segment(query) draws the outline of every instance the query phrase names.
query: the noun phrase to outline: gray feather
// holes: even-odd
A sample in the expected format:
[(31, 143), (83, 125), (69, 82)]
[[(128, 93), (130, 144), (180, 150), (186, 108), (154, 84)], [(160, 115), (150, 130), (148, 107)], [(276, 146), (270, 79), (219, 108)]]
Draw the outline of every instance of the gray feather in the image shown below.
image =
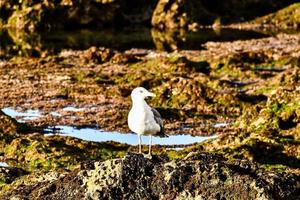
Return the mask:
[(159, 136), (166, 136), (165, 133), (164, 129), (163, 122), (162, 118), (160, 114), (156, 109), (152, 108), (151, 109), (152, 113), (154, 114), (154, 118), (156, 123), (159, 124), (160, 128)]

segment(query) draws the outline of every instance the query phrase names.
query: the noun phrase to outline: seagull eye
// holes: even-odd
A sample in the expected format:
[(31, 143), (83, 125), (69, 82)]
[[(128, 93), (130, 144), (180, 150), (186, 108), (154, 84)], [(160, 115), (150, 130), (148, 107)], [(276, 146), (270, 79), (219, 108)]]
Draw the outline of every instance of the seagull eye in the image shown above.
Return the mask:
[(140, 89), (140, 93), (143, 93), (142, 89), (141, 91)]

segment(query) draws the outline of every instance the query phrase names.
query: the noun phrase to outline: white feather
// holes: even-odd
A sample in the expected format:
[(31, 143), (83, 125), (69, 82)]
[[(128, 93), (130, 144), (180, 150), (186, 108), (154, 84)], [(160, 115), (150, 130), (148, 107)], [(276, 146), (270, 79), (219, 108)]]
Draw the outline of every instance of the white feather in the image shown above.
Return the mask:
[(132, 102), (132, 107), (129, 113), (128, 118), (128, 125), (131, 131), (132, 131), (139, 135), (152, 135), (160, 131), (161, 127), (160, 126), (155, 120), (154, 115), (152, 111), (150, 106), (148, 105), (144, 99), (148, 96), (154, 96), (154, 94), (149, 92), (146, 89), (139, 87), (133, 90), (131, 94)]

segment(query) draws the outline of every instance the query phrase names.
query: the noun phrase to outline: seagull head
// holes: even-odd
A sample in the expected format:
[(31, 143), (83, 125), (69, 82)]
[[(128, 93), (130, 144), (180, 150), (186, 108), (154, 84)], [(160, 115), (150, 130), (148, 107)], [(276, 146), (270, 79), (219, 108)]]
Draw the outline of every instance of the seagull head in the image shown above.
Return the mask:
[(157, 96), (155, 94), (150, 92), (144, 88), (142, 87), (138, 87), (134, 89), (133, 89), (131, 93), (131, 97), (134, 102), (134, 100), (143, 99), (143, 100), (147, 97), (153, 97)]

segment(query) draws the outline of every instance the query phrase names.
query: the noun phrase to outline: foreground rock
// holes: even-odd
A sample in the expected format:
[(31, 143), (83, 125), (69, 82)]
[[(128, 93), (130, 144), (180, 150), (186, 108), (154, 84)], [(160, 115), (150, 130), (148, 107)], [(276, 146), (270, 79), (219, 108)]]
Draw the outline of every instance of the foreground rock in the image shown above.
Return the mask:
[(263, 199), (296, 199), (297, 195), (299, 182), (299, 176), (293, 174), (277, 173), (265, 171), (259, 168), (255, 165), (243, 160), (229, 161), (220, 156), (203, 153), (194, 153), (181, 160), (176, 160), (170, 161), (162, 156), (155, 157), (151, 159), (144, 158), (142, 155), (130, 154), (123, 159), (108, 160), (103, 162), (92, 162), (84, 164), (81, 168), (67, 174), (59, 176), (54, 180), (45, 180), (29, 184), (15, 185), (15, 187), (2, 195), (1, 199), (22, 198), (26, 197), (30, 199), (187, 199)]

